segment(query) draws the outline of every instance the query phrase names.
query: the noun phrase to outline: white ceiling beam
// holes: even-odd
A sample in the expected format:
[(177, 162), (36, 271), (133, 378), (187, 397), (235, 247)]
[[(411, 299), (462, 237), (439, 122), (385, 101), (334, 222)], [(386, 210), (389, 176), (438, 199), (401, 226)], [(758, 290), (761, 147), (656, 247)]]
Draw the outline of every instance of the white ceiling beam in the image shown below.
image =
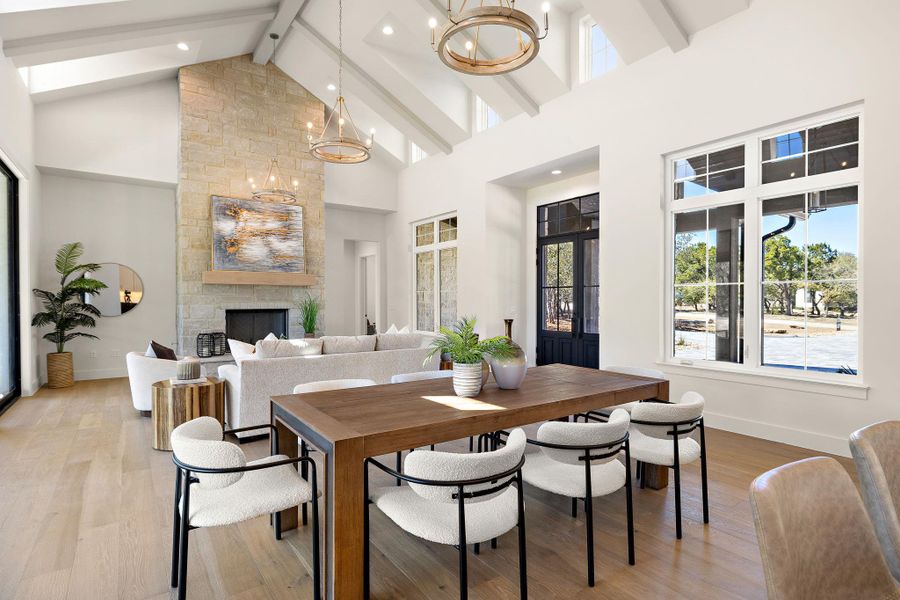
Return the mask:
[[(267, 64), (280, 44), (294, 19), (300, 14), (309, 0), (281, 0), (278, 10), (270, 25), (260, 38), (253, 53), (253, 62), (259, 64)], [(279, 37), (273, 42), (270, 35), (274, 33)]]
[[(446, 139), (421, 119), (383, 86), (355, 63), (344, 55), (344, 72), (359, 84), (372, 102), (366, 102), (387, 118), (386, 114), (375, 105), (376, 102), (400, 119), (407, 125), (406, 129), (412, 128), (418, 135), (413, 137), (419, 140), (425, 140), (421, 144), (414, 139), (418, 145), (431, 153), (435, 150), (448, 154), (452, 153), (453, 145)], [(293, 22), (292, 26), (309, 35), (312, 40), (337, 62), (339, 58), (339, 49), (329, 41), (299, 16)]]
[(688, 37), (684, 30), (671, 10), (664, 0), (638, 0), (666, 43), (673, 52), (678, 52), (688, 47), (689, 43)]
[(273, 7), (244, 10), (143, 23), (135, 23), (9, 40), (3, 42), (3, 55), (12, 59), (17, 67), (30, 66), (155, 46), (172, 41), (179, 41), (179, 36), (191, 32), (273, 19), (278, 11)]

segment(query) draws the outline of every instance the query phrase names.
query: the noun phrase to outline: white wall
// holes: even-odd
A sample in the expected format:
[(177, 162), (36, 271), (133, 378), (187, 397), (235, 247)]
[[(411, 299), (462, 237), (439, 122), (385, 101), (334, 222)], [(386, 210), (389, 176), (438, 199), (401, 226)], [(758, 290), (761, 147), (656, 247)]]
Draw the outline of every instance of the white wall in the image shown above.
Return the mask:
[[(122, 316), (99, 318), (94, 332), (101, 340), (74, 340), (65, 347), (74, 352), (75, 375), (77, 379), (89, 379), (126, 376), (124, 355), (131, 350), (145, 350), (151, 338), (165, 345), (173, 345), (176, 339), (175, 308), (175, 190), (150, 186), (49, 175), (43, 177), (43, 212), (39, 286), (46, 289), (59, 285), (53, 266), (53, 258), (57, 249), (66, 242), (81, 241), (85, 246), (84, 262), (116, 262), (130, 267), (141, 277), (144, 293), (141, 303)], [(48, 342), (42, 342), (41, 354), (54, 350)], [(104, 290), (103, 294), (117, 294), (117, 290)]]
[(32, 395), (38, 389), (38, 368), (36, 354), (37, 332), (29, 326), (34, 305), (31, 290), (37, 276), (35, 257), (37, 253), (40, 234), (41, 193), (40, 188), (40, 175), (35, 167), (33, 134), (34, 128), (33, 106), (27, 89), (13, 64), (0, 53), (0, 158), (12, 169), (19, 179), (19, 274), (21, 323), (20, 327), (21, 375), (22, 395)]
[(397, 169), (390, 158), (378, 156), (377, 149), (374, 157), (367, 162), (357, 165), (325, 164), (325, 204), (336, 207), (368, 209), (382, 212), (395, 210), (397, 201)]
[(85, 172), (119, 178), (151, 181), (175, 185), (178, 180), (177, 152), (179, 143), (178, 104), (177, 81), (173, 78), (88, 95), (39, 104), (35, 107), (36, 164), (48, 170)]
[[(359, 294), (360, 276), (360, 257), (375, 254), (377, 293), (375, 321), (380, 332), (384, 330), (386, 298), (386, 273), (383, 249), (385, 245), (385, 215), (369, 211), (351, 210), (326, 204), (325, 267), (325, 312), (324, 333), (328, 335), (359, 335), (360, 317)], [(326, 180), (326, 195), (329, 188)]]
[[(897, 328), (893, 300), (900, 291), (891, 246), (900, 214), (896, 196), (895, 140), (900, 139), (900, 74), (892, 48), (895, 24), (900, 21), (900, 2), (881, 0), (853, 4), (849, 19), (847, 3), (837, 0), (755, 0), (746, 11), (694, 35), (689, 48), (676, 54), (663, 50), (611, 73), (545, 105), (535, 118), (508, 121), (457, 146), (452, 154), (432, 156), (400, 173), (398, 212), (388, 218), (387, 261), (391, 284), (388, 297), (390, 320), (410, 319), (410, 222), (455, 209), (459, 218), (459, 313), (478, 314), (484, 334), (501, 334), (503, 314), (496, 301), (510, 280), (491, 278), (492, 248), (499, 247), (488, 224), (495, 222), (488, 182), (594, 146), (599, 146), (601, 210), (601, 351), (605, 363), (650, 365), (660, 360), (664, 271), (663, 154), (860, 101), (865, 101), (865, 235), (862, 241), (865, 273), (864, 377), (871, 390), (861, 400), (853, 390), (831, 386), (791, 386), (770, 378), (750, 377), (737, 384), (724, 375), (670, 368), (673, 395), (694, 388), (708, 397), (709, 424), (829, 451), (847, 453), (847, 435), (856, 428), (881, 419), (900, 418), (900, 405), (894, 385)], [(513, 213), (508, 225), (526, 238), (525, 220)], [(525, 260), (516, 277), (523, 292), (528, 295)], [(533, 247), (521, 250), (527, 260), (533, 256)], [(616, 249), (630, 248), (626, 261)], [(697, 73), (707, 75), (704, 84), (697, 84)]]

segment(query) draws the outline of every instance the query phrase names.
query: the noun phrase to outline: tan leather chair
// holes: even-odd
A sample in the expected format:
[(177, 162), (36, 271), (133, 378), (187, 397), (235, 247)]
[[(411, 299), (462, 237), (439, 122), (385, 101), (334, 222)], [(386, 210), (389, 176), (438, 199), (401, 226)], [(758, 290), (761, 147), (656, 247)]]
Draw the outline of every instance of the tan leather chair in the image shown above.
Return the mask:
[(885, 421), (861, 429), (853, 433), (850, 438), (850, 445), (860, 480), (864, 501), (886, 561), (895, 579), (900, 580), (900, 505), (900, 421)]
[(867, 517), (860, 496), (845, 469), (834, 458), (816, 457), (788, 464), (765, 473), (751, 483), (750, 496), (768, 592), (770, 600), (828, 600), (900, 598), (900, 590), (891, 575), (880, 552), (872, 525)]

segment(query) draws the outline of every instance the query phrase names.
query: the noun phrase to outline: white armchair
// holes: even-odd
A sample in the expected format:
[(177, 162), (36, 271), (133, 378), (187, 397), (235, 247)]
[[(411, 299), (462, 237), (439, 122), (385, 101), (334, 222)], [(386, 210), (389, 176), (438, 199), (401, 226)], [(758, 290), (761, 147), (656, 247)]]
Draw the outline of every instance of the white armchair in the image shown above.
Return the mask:
[[(147, 356), (139, 352), (129, 352), (126, 356), (126, 363), (133, 404), (136, 410), (149, 414), (152, 407), (151, 387), (153, 383), (171, 378), (176, 376), (176, 361), (165, 360)], [(206, 369), (201, 364), (201, 376), (206, 376)]]

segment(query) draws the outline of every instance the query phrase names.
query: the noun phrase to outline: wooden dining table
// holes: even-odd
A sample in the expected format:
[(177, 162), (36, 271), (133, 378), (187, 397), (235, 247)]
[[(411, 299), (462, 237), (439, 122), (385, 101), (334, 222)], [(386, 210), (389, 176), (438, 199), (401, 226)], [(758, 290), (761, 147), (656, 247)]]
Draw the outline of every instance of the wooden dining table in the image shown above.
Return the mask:
[[(652, 399), (668, 400), (669, 381), (564, 365), (549, 365), (530, 368), (523, 383), (518, 390), (501, 390), (491, 381), (475, 399), (455, 396), (450, 378), (273, 397), (271, 403), (271, 421), (278, 431), (278, 452), (290, 456), (298, 456), (298, 436), (324, 454), (324, 472), (319, 472), (320, 486), (325, 492), (325, 562), (327, 599), (358, 600), (363, 596), (363, 566), (364, 462), (366, 458), (540, 422), (628, 402)], [(298, 509), (282, 512), (282, 530), (298, 527)]]

